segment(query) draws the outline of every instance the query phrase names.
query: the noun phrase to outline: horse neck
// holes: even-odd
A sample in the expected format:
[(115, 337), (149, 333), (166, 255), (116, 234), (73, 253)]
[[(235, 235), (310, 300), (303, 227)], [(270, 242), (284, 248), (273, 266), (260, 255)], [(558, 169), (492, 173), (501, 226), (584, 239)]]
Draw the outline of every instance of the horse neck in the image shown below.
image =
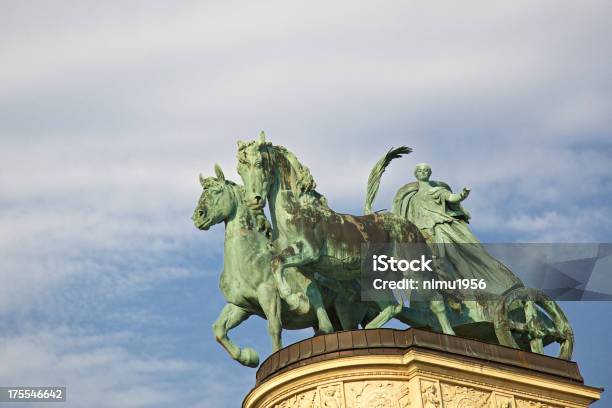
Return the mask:
[(274, 163), (271, 169), (273, 175), (273, 179), (271, 185), (267, 198), (270, 207), (271, 221), (273, 229), (273, 238), (277, 238), (277, 232), (283, 229), (283, 223), (282, 221), (285, 217), (287, 205), (293, 203), (293, 201), (290, 203), (291, 197), (298, 200), (299, 196), (295, 182), (292, 183), (292, 177), (294, 178), (297, 173), (289, 159), (280, 151), (275, 151)]
[(251, 268), (255, 259), (266, 254), (268, 239), (264, 233), (257, 230), (255, 225), (256, 217), (243, 201), (243, 194), (238, 187), (231, 187), (233, 196), (234, 208), (232, 212), (225, 221), (224, 259), (223, 268), (220, 278), (221, 289), (227, 300), (241, 294), (242, 290), (247, 292), (250, 285), (263, 279), (262, 272), (256, 268)]
[[(308, 168), (301, 164), (295, 155), (283, 148), (274, 147), (274, 152), (271, 169), (268, 170), (273, 174), (273, 178), (267, 198), (269, 202), (273, 229), (283, 231), (284, 227), (282, 221), (290, 208), (292, 212), (305, 205), (312, 205), (324, 207), (328, 210), (325, 198), (314, 190), (315, 184), (309, 172)], [(303, 186), (299, 183), (307, 183), (312, 185)], [(303, 187), (308, 191), (302, 191)], [(276, 227), (280, 224), (280, 228)]]
[(243, 229), (243, 220), (249, 216), (247, 207), (243, 203), (242, 196), (235, 187), (229, 186), (233, 199), (234, 204), (233, 209), (225, 220), (225, 248), (227, 251), (228, 246), (232, 244), (232, 240), (231, 238), (238, 235), (240, 230)]

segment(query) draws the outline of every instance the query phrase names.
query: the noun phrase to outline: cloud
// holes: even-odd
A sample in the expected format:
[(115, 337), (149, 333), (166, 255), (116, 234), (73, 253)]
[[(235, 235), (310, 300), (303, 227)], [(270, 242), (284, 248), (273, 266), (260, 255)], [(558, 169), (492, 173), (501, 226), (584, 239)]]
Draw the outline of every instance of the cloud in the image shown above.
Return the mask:
[(0, 359), (4, 362), (0, 374), (0, 381), (8, 386), (25, 386), (42, 385), (67, 387), (67, 407), (161, 407), (178, 405), (188, 407), (201, 406), (202, 401), (226, 406), (235, 386), (243, 388), (230, 379), (226, 384), (218, 384), (212, 376), (213, 370), (205, 361), (198, 362), (137, 352), (125, 346), (126, 343), (136, 343), (140, 341), (135, 333), (90, 333), (65, 327), (61, 327), (49, 330), (38, 330), (34, 332), (0, 337)]
[[(196, 322), (208, 327), (221, 301), (216, 291), (223, 250), (222, 226), (211, 232), (196, 231), (189, 219), (201, 190), (196, 174), (211, 175), (214, 162), (220, 163), (227, 177), (236, 181), (235, 140), (255, 138), (263, 128), (274, 143), (285, 145), (309, 168), (334, 209), (360, 214), (369, 169), (389, 147), (407, 144), (415, 152), (391, 164), (382, 181), (375, 208), (389, 208), (396, 189), (411, 179), (416, 162), (431, 162), (435, 179), (447, 181), (456, 190), (466, 185), (473, 189), (465, 205), (473, 214), (472, 227), (486, 241), (610, 241), (610, 176), (612, 113), (611, 3), (602, 0), (560, 5), (557, 1), (454, 4), (403, 2), (356, 4), (349, 2), (294, 4), (276, 1), (255, 5), (232, 2), (184, 2), (110, 3), (65, 1), (48, 3), (21, 1), (0, 4), (0, 161), (0, 279), (0, 314), (5, 331), (3, 357), (12, 358), (0, 374), (5, 379), (38, 379), (66, 378), (83, 407), (102, 401), (86, 395), (99, 379), (115, 399), (105, 406), (126, 406), (167, 399), (149, 385), (169, 381), (162, 367), (184, 379), (193, 375), (194, 350), (213, 345), (207, 328), (204, 342), (189, 337), (192, 353), (178, 358), (176, 348), (166, 356), (144, 357), (109, 333), (143, 331), (158, 346), (168, 329), (186, 337), (194, 327), (177, 318), (176, 299), (190, 299)], [(226, 391), (241, 370), (231, 371), (229, 386), (205, 375), (220, 368), (201, 364), (197, 373), (211, 379), (210, 394), (229, 395), (216, 405), (200, 390), (185, 406), (235, 406), (237, 398)], [(62, 330), (32, 329), (24, 333), (24, 326), (47, 320), (67, 328)], [(22, 372), (15, 356), (25, 353), (33, 366)], [(91, 341), (87, 355), (69, 350)], [(44, 367), (47, 363), (61, 368), (59, 377)], [(106, 378), (109, 372), (131, 385)]]
[[(197, 231), (189, 218), (192, 210), (185, 208), (173, 211), (170, 202), (163, 210), (154, 205), (149, 208), (138, 203), (137, 197), (131, 197), (124, 202), (111, 202), (110, 208), (97, 202), (104, 194), (85, 195), (70, 202), (70, 198), (49, 199), (44, 196), (35, 198), (39, 205), (26, 200), (15, 200), (18, 204), (0, 210), (0, 249), (3, 255), (0, 261), (0, 278), (11, 283), (0, 288), (0, 315), (9, 316), (19, 313), (28, 314), (34, 310), (56, 316), (83, 312), (84, 305), (101, 306), (99, 302), (92, 302), (92, 298), (111, 299), (139, 293), (176, 279), (196, 279), (218, 275), (206, 266), (209, 260), (218, 258), (222, 253), (222, 227), (206, 233)], [(196, 195), (189, 204), (195, 206)]]

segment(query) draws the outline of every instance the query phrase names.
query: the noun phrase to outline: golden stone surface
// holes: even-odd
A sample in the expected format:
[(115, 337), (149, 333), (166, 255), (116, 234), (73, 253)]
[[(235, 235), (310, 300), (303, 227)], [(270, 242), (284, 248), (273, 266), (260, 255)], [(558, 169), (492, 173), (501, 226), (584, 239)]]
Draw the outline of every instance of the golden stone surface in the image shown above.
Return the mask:
[(366, 355), (348, 355), (331, 359), (305, 361), (279, 372), (260, 382), (245, 398), (242, 408), (486, 408), (572, 408), (587, 407), (600, 398), (602, 390), (562, 376), (550, 375), (531, 368), (506, 365), (477, 358), (418, 348), (409, 348), (404, 354), (386, 355), (377, 349)]

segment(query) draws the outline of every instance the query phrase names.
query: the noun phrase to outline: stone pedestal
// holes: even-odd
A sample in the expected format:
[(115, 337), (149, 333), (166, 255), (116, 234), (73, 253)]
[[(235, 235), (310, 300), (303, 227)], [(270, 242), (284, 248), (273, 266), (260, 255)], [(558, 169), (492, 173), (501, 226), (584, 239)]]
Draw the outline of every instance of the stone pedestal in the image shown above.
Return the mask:
[(289, 346), (271, 355), (258, 369), (256, 386), (245, 398), (242, 408), (503, 408), (571, 408), (586, 407), (600, 398), (602, 390), (584, 384), (576, 363), (468, 339), (413, 329), (403, 331), (388, 329), (378, 329), (335, 333), (311, 338)]

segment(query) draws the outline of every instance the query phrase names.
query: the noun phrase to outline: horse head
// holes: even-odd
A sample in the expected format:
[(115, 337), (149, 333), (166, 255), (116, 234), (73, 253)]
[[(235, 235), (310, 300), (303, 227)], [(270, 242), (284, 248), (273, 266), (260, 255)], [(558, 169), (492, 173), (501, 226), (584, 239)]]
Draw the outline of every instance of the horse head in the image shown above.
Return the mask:
[(247, 142), (238, 141), (238, 163), (237, 170), (243, 181), (245, 188), (245, 202), (252, 210), (262, 210), (266, 203), (266, 198), (272, 185), (271, 180), (274, 174), (273, 169), (273, 154), (272, 143), (265, 140), (265, 134), (262, 132), (259, 140)]
[(237, 186), (232, 182), (226, 179), (220, 167), (215, 164), (215, 169), (216, 177), (210, 177), (206, 178), (199, 176), (201, 185), (203, 190), (193, 214), (192, 219), (196, 227), (201, 230), (207, 230), (212, 226), (226, 220), (235, 212), (237, 204), (237, 199), (232, 189)]
[(282, 190), (289, 190), (298, 198), (309, 196), (320, 198), (320, 194), (315, 191), (316, 184), (308, 168), (301, 163), (295, 155), (282, 146), (277, 146), (265, 140), (265, 135), (262, 131), (259, 140), (247, 142), (238, 141), (238, 165), (237, 170), (243, 181), (245, 188), (245, 202), (251, 209), (262, 209), (273, 185), (278, 181), (278, 188)]

